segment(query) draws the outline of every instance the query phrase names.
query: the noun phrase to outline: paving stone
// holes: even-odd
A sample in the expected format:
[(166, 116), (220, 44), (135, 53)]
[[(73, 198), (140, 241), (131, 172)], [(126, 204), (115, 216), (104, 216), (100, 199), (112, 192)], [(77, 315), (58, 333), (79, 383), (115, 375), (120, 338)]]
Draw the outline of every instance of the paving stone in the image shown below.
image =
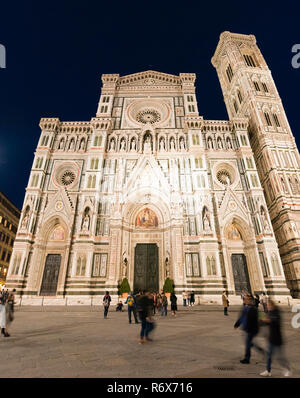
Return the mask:
[[(143, 345), (138, 344), (139, 339), (140, 325), (129, 324), (127, 312), (119, 313), (110, 311), (108, 320), (104, 320), (102, 314), (97, 313), (93, 307), (64, 307), (46, 308), (35, 306), (34, 309), (27, 307), (17, 308), (15, 319), (10, 328), (11, 338), (0, 338), (0, 349), (1, 355), (0, 370), (2, 377), (53, 377), (57, 378), (64, 377), (183, 377), (209, 378), (257, 377), (265, 367), (264, 359), (253, 350), (251, 365), (243, 366), (239, 362), (244, 352), (244, 333), (239, 330), (234, 330), (233, 325), (240, 310), (239, 306), (230, 308), (230, 317), (224, 317), (221, 306), (197, 306), (190, 309), (180, 308), (177, 317), (156, 315), (154, 319), (157, 325), (153, 335), (154, 342)], [(286, 353), (292, 365), (294, 378), (300, 376), (299, 360), (300, 356), (300, 329), (291, 328), (291, 319), (293, 315), (288, 307), (282, 307), (284, 336), (286, 341)], [(283, 377), (280, 367), (275, 360), (272, 373), (277, 377)], [(264, 335), (267, 329), (261, 330), (256, 343), (266, 346)]]

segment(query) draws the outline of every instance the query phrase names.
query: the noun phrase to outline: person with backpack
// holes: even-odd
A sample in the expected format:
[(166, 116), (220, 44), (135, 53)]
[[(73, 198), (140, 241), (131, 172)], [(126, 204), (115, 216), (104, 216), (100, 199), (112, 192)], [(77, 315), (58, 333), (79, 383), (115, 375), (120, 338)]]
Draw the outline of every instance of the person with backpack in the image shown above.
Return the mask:
[(108, 318), (107, 317), (108, 312), (111, 300), (111, 296), (110, 296), (108, 291), (106, 291), (106, 293), (104, 297), (103, 298), (104, 314), (104, 319)]
[(136, 314), (137, 306), (136, 298), (133, 293), (132, 291), (128, 296), (125, 302), (126, 305), (127, 303), (128, 309), (128, 317), (130, 325), (132, 323), (131, 319), (132, 317), (132, 313), (133, 313), (136, 325), (137, 323), (138, 325), (137, 312)]

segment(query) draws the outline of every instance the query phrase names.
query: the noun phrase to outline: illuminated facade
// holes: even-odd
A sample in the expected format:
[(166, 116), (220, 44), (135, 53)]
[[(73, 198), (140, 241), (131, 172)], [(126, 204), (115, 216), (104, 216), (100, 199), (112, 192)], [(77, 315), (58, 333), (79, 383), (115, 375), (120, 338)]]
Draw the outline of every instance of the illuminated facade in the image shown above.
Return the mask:
[(297, 261), (298, 221), (293, 208), (300, 201), (299, 174), (299, 154), (273, 80), (253, 36), (240, 35), (223, 32), (212, 62), (219, 76), (230, 120), (206, 120), (199, 115), (195, 92), (195, 74), (182, 73), (178, 76), (152, 71), (137, 73), (121, 77), (115, 73), (102, 75), (103, 85), (96, 117), (86, 122), (63, 122), (55, 118), (41, 119), (40, 125), (42, 132), (37, 147), (24, 202), (21, 219), (9, 272), (9, 286), (16, 288), (24, 303), (39, 302), (77, 304), (101, 303), (99, 297), (108, 289), (116, 300), (119, 282), (126, 276), (132, 289), (160, 290), (168, 276), (173, 280), (177, 294), (194, 290), (201, 303), (220, 302), (222, 291), (226, 288), (232, 302), (239, 302), (242, 289), (255, 293), (266, 292), (283, 303), (291, 293), (298, 295), (299, 270)]

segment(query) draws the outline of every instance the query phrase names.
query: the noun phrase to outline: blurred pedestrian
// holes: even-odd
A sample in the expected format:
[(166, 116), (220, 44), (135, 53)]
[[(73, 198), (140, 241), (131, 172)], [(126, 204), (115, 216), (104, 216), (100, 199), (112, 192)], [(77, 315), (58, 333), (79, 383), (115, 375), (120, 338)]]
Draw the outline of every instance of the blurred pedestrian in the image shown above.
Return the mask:
[(228, 297), (225, 290), (224, 289), (222, 296), (222, 302), (224, 309), (224, 315), (227, 316), (228, 316), (228, 310), (229, 302)]
[(126, 305), (127, 303), (128, 309), (128, 317), (130, 325), (132, 323), (131, 319), (132, 317), (132, 313), (133, 313), (136, 325), (138, 322), (139, 324), (137, 317), (137, 305), (136, 298), (133, 293), (132, 291), (128, 296), (125, 302)]
[(260, 300), (258, 294), (255, 294), (254, 298), (255, 302), (255, 307), (258, 308), (260, 303)]
[(103, 298), (104, 314), (104, 319), (108, 318), (107, 317), (110, 304), (111, 300), (111, 296), (110, 296), (108, 291), (106, 291), (106, 293), (104, 297)]
[(187, 305), (190, 306), (190, 300), (191, 296), (189, 292), (187, 292)]
[(177, 298), (174, 292), (172, 292), (170, 297), (171, 307), (172, 315), (176, 316), (177, 306)]
[(167, 316), (167, 313), (168, 301), (166, 296), (165, 293), (163, 293), (162, 298), (161, 314), (163, 317), (163, 315)]
[(121, 300), (117, 305), (116, 308), (116, 312), (123, 312), (123, 304)]
[(142, 294), (139, 299), (138, 302), (138, 311), (141, 324), (140, 338), (139, 343), (142, 344), (146, 343), (148, 341), (152, 341), (152, 340), (149, 336), (149, 335), (152, 331), (154, 329), (154, 325), (155, 325), (152, 319), (152, 308), (153, 308), (150, 295), (148, 292), (146, 294)]
[(283, 368), (283, 374), (286, 378), (291, 375), (291, 371), (290, 366), (287, 360), (283, 351), (283, 340), (281, 330), (281, 318), (279, 309), (273, 301), (269, 299), (267, 302), (267, 318), (262, 321), (269, 325), (268, 347), (267, 354), (267, 359), (266, 370), (259, 375), (266, 377), (271, 376), (271, 368), (272, 358), (276, 352), (278, 355), (278, 359), (280, 363)]
[(261, 303), (263, 307), (263, 311), (266, 313), (268, 312), (267, 307), (267, 297), (265, 293), (263, 292), (261, 295), (260, 303)]
[(193, 290), (190, 295), (190, 305), (193, 306), (195, 302), (195, 294)]
[(0, 294), (0, 318), (1, 334), (5, 337), (10, 337), (7, 330), (7, 307), (6, 305), (8, 297), (4, 289), (3, 288)]
[(158, 293), (157, 292), (156, 301), (156, 308), (158, 313), (161, 313), (162, 309), (162, 294)]
[(187, 304), (187, 294), (185, 291), (182, 293), (183, 299), (183, 306), (185, 307)]
[(234, 328), (238, 328), (241, 325), (246, 334), (245, 339), (245, 353), (244, 358), (239, 361), (243, 364), (250, 364), (251, 350), (252, 347), (256, 348), (260, 353), (264, 352), (264, 350), (256, 344), (253, 343), (253, 339), (257, 334), (259, 329), (258, 322), (258, 312), (253, 299), (250, 295), (244, 295), (244, 304), (241, 315), (239, 317), (234, 326)]

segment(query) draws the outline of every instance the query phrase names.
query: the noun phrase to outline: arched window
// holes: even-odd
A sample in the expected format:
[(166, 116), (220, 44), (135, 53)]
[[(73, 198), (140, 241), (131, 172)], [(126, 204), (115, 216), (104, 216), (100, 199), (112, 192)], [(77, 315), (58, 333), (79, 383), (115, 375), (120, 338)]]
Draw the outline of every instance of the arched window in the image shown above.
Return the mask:
[(78, 257), (77, 262), (76, 272), (76, 276), (85, 276), (86, 266), (86, 257), (83, 255), (82, 255)]
[(92, 178), (92, 188), (95, 188), (96, 184), (96, 176), (95, 174)]
[(207, 275), (210, 276), (215, 275), (217, 274), (216, 269), (216, 261), (214, 256), (210, 256), (212, 257), (207, 257), (206, 259)]
[(88, 180), (87, 188), (91, 188), (92, 180), (92, 176), (90, 176), (89, 175)]

